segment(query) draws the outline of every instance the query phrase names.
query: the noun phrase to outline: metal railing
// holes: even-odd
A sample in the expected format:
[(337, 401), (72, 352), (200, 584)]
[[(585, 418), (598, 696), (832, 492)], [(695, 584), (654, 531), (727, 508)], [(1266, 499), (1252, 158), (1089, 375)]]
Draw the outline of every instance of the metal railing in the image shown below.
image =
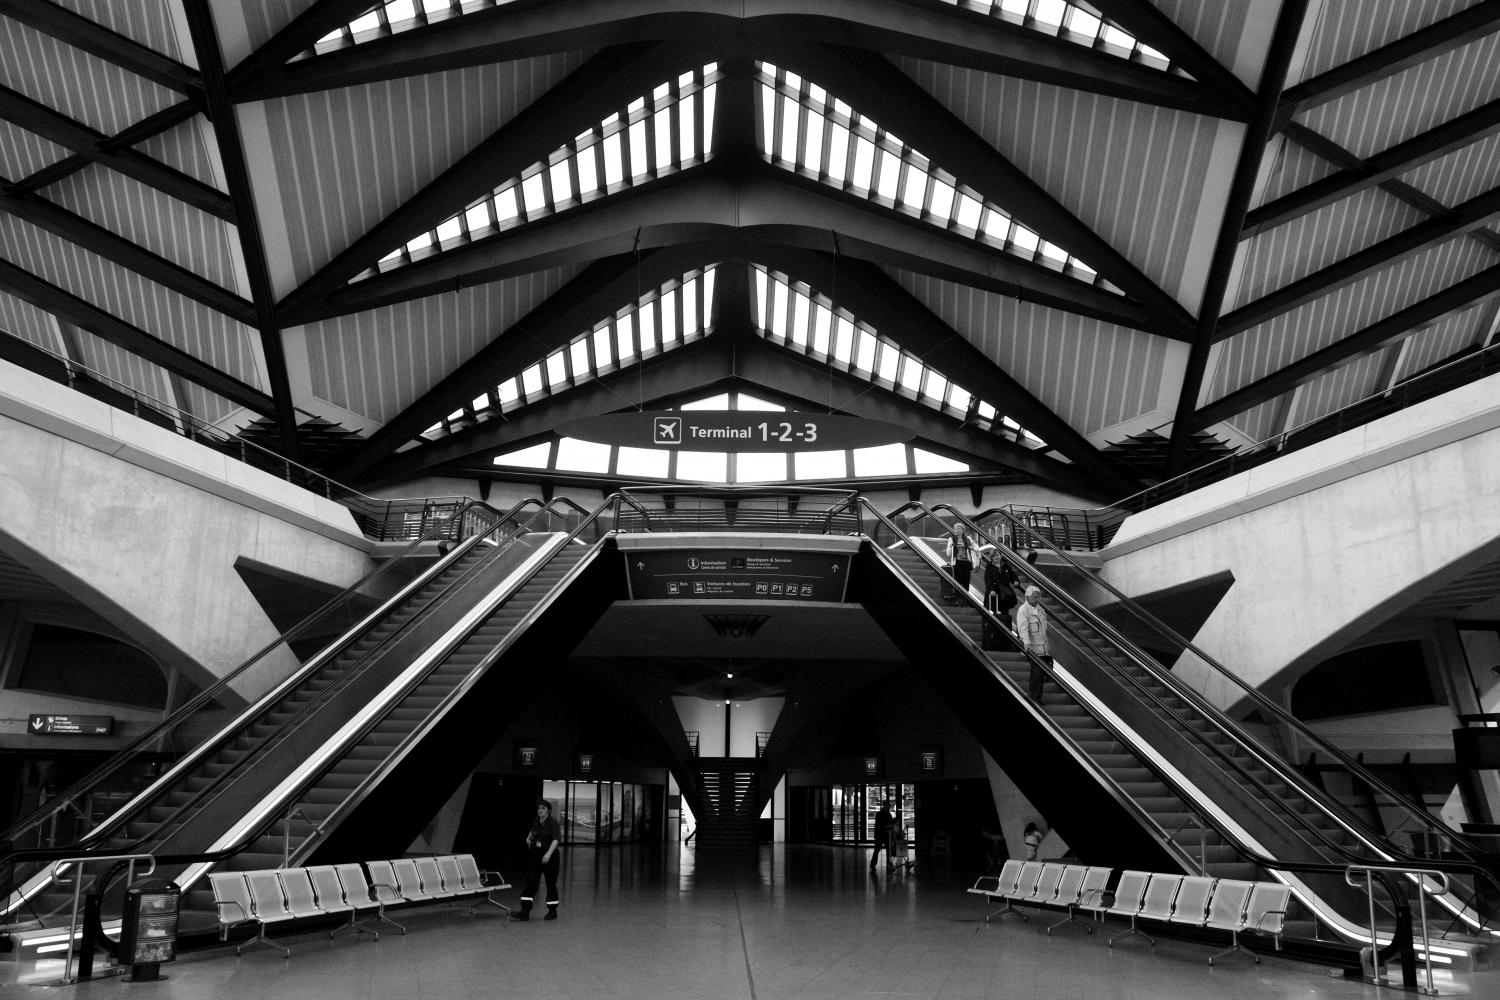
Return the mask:
[(855, 491), (806, 487), (759, 487), (731, 486), (675, 487), (632, 485), (618, 490), (619, 503), (613, 520), (616, 530), (627, 532), (661, 532), (747, 531), (782, 533), (854, 535), (863, 532)]
[[(1429, 995), (1436, 995), (1433, 977), (1433, 960), (1431, 940), (1428, 930), (1426, 901), (1429, 894), (1446, 894), (1450, 887), (1447, 873), (1435, 869), (1397, 865), (1360, 864), (1347, 866), (1344, 879), (1349, 886), (1364, 889), (1367, 896), (1371, 927), (1375, 928), (1375, 879), (1382, 873), (1404, 877), (1397, 879), (1381, 879), (1393, 896), (1393, 903), (1398, 905), (1401, 901), (1396, 895), (1394, 886), (1408, 884), (1416, 886), (1427, 984), (1425, 992)], [(1377, 937), (1372, 930), (1369, 954), (1369, 982), (1382, 986), (1386, 981), (1381, 974), (1380, 950)], [(1409, 967), (1406, 950), (1401, 949), (1406, 988), (1416, 987), (1413, 971)], [(1362, 881), (1355, 877), (1361, 873), (1365, 876)]]
[(1010, 521), (1022, 523), (1035, 533), (1050, 540), (1056, 547), (1076, 551), (1098, 551), (1108, 545), (1130, 512), (1116, 508), (1083, 509), (1009, 505), (979, 513), (972, 519), (990, 530), (1007, 544), (1011, 544)]

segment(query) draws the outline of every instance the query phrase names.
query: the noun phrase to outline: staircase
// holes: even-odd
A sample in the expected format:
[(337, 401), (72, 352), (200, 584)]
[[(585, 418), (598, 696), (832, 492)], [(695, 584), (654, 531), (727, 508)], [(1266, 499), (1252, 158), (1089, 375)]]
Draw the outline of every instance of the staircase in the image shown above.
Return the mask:
[(694, 809), (697, 825), (694, 839), (699, 850), (753, 850), (758, 844), (756, 797), (759, 779), (758, 761), (754, 758), (698, 758), (698, 794)]

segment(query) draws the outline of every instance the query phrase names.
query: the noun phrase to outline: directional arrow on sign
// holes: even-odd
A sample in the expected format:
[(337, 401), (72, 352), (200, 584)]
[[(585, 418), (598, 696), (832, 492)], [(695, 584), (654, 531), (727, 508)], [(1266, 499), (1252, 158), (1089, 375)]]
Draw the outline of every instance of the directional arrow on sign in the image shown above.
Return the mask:
[(45, 721), (42, 717), (38, 716), (33, 718), (31, 723), (33, 728), (39, 730), (43, 728)]

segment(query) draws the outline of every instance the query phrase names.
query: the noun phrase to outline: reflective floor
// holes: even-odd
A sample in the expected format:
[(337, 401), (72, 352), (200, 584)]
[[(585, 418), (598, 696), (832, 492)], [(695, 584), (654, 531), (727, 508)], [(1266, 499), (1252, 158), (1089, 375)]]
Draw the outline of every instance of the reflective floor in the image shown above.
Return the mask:
[[(625, 998), (629, 1000), (798, 1000), (1033, 998), (1327, 998), (1396, 996), (1398, 992), (1334, 978), (1324, 968), (1271, 958), (1258, 966), (1237, 955), (1210, 969), (1207, 946), (1163, 941), (1152, 949), (1137, 937), (1107, 948), (1104, 935), (1069, 926), (1047, 937), (1042, 920), (984, 923), (989, 906), (963, 891), (971, 880), (940, 869), (868, 874), (866, 853), (837, 847), (762, 848), (758, 859), (729, 864), (684, 853), (670, 858), (626, 847), (574, 849), (566, 854), (560, 920), (518, 923), (496, 910), (471, 917), (456, 909), (428, 908), (395, 913), (409, 933), (382, 933), (379, 942), (342, 936), (330, 942), (325, 933), (277, 936), (294, 951), (290, 960), (261, 947), (236, 958), (231, 947), (200, 951), (164, 967), (166, 982), (128, 984), (117, 976), (60, 988), (61, 962), (0, 963), (0, 997), (150, 997), (159, 1000), (459, 1000), (463, 998)], [(1500, 972), (1442, 973), (1435, 984), (1442, 994), (1500, 998)], [(514, 906), (517, 888), (503, 895)]]

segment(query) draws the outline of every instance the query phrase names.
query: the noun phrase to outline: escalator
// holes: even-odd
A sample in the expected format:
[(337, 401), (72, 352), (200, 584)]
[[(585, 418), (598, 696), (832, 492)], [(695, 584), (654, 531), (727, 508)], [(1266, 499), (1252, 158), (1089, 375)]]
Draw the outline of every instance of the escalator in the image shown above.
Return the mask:
[[(590, 611), (597, 616), (613, 597), (607, 582), (560, 602), (559, 594), (586, 572), (603, 545), (598, 518), (562, 500), (524, 513), (493, 514), (483, 526), (380, 608), (219, 730), (90, 832), (82, 842), (36, 853), (52, 856), (149, 853), (159, 858), (213, 855), (211, 859), (158, 869), (186, 889), (185, 924), (193, 926), (187, 911), (204, 908), (205, 893), (191, 891), (214, 864), (242, 870), (296, 864), (318, 852), (362, 846), (371, 840), (403, 850), (417, 832), (410, 829), (412, 786), (453, 789), (468, 771), (455, 769), (453, 754), (433, 754), (434, 742), (453, 743), (450, 719), (493, 742), (498, 713), (488, 705), (488, 725), (473, 725), (472, 694), (492, 684), (493, 667), (516, 649), (531, 657), (583, 634), (576, 626)], [(9, 899), (12, 912), (24, 907), (43, 927), (69, 918), (73, 896), (51, 887), (47, 868), (41, 868)], [(349, 822), (372, 810), (386, 815), (373, 839)], [(551, 638), (525, 634), (559, 607), (543, 629)]]
[[(1051, 619), (1055, 669), (1047, 665), (1043, 699), (1035, 705), (1024, 692), (1033, 661), (1009, 639), (999, 651), (980, 650), (981, 609), (976, 598), (943, 604), (940, 545), (951, 524), (979, 528), (951, 509), (941, 518), (918, 503), (883, 519), (876, 560), (907, 586), (907, 596), (887, 590), (866, 597), (874, 615), (929, 673), (993, 756), (1003, 761), (1023, 752), (1047, 766), (1020, 769), (1013, 777), (1083, 857), (1225, 877), (1279, 879), (1292, 885), (1297, 899), (1318, 922), (1348, 940), (1368, 939), (1367, 899), (1344, 883), (1343, 867), (1352, 863), (1404, 863), (1427, 868), (1432, 860), (1408, 857), (1307, 782), (1295, 767), (1267, 749), (1009, 549), (998, 546), (995, 554), (1011, 564), (1023, 583), (1041, 586)], [(1454, 864), (1456, 891), (1439, 897), (1456, 926), (1481, 932), (1485, 919), (1475, 906), (1474, 879), (1487, 880), (1486, 860), (1478, 856)], [(920, 629), (888, 626), (897, 606), (914, 615), (913, 597), (949, 630), (943, 663), (924, 650)], [(1084, 772), (1105, 795), (1086, 808), (1059, 787), (1079, 788), (1067, 780), (1029, 784), (1025, 771), (1064, 778), (1069, 771)], [(1124, 852), (1104, 842), (1098, 828), (1131, 814), (1138, 829), (1121, 838)], [(961, 665), (966, 657), (992, 678), (989, 686)], [(1154, 860), (1143, 848), (1141, 830), (1156, 848)], [(1135, 809), (1119, 808), (1120, 798), (1130, 798)], [(1060, 754), (1046, 741), (1056, 741), (1068, 750)]]

